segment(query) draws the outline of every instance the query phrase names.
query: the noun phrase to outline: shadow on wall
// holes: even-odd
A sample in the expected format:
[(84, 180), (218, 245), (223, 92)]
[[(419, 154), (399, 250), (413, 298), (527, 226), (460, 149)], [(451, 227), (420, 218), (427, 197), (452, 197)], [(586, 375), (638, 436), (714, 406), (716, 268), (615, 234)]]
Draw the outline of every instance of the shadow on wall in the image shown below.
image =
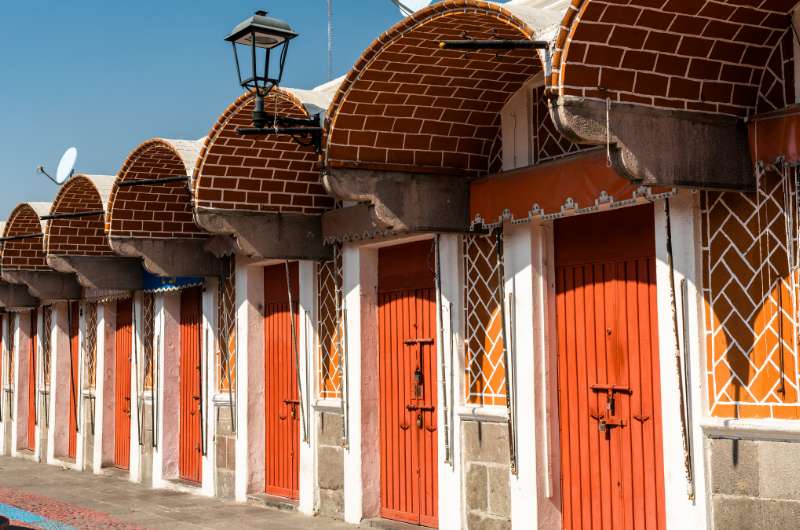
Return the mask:
[(782, 175), (773, 171), (761, 175), (757, 193), (704, 192), (702, 197), (703, 263), (709, 405), (712, 416), (735, 418), (767, 418), (798, 419), (800, 408), (795, 404), (798, 396), (795, 332), (796, 280), (790, 273), (796, 262), (797, 240), (796, 204), (793, 174)]

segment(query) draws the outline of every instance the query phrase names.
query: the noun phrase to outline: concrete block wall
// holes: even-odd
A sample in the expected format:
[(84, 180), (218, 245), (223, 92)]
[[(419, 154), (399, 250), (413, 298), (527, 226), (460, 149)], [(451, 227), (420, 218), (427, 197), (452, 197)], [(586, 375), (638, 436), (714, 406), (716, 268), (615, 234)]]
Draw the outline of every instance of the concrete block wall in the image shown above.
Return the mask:
[(343, 414), (321, 410), (318, 414), (318, 471), (319, 493), (319, 514), (337, 517), (343, 517), (344, 511), (344, 450), (342, 446), (343, 420)]
[(711, 495), (712, 527), (716, 530), (797, 529), (800, 525), (800, 443), (794, 442), (708, 438), (704, 444), (709, 465), (709, 486)]
[[(153, 404), (151, 399), (148, 397), (143, 399), (141, 410), (142, 418), (139, 419), (142, 423), (142, 436), (140, 448), (142, 456), (141, 467), (141, 478), (143, 484), (152, 484), (153, 470), (153, 419), (152, 415), (153, 409)], [(132, 429), (137, 429), (136, 425), (132, 425)]]
[(83, 436), (84, 443), (83, 448), (84, 460), (84, 470), (88, 471), (92, 469), (92, 465), (94, 450), (94, 438), (93, 425), (96, 429), (96, 424), (93, 423), (94, 402), (87, 396), (83, 396), (83, 418), (81, 435)]
[(235, 494), (235, 470), (236, 466), (235, 449), (236, 436), (232, 430), (231, 411), (228, 403), (215, 403), (216, 432), (215, 436), (216, 458), (215, 496), (227, 499), (233, 499)]
[(465, 503), (467, 526), (470, 530), (498, 530), (511, 528), (510, 486), (509, 482), (510, 466), (508, 436), (508, 431), (505, 423), (473, 421), (464, 421), (462, 424)]

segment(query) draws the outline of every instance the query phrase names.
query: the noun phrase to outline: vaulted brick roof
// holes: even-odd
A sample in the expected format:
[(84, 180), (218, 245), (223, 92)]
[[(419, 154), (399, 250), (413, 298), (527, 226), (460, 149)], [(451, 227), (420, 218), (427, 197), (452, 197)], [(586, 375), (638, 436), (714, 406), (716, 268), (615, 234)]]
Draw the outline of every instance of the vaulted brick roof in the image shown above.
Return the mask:
[(624, 2), (608, 0), (574, 0), (564, 19), (556, 42), (551, 83), (563, 95), (631, 102), (661, 107), (716, 113), (742, 117), (784, 106), (794, 101), (790, 12), (797, 0), (632, 0)]
[(193, 222), (192, 205), (189, 181), (170, 182), (163, 184), (120, 187), (118, 183), (134, 180), (145, 180), (179, 176), (191, 176), (204, 141), (168, 140), (159, 138), (144, 142), (130, 154), (120, 170), (110, 196), (106, 224), (106, 232), (111, 237), (152, 238), (180, 239), (189, 238), (199, 238), (208, 236)]
[[(45, 233), (45, 247), (49, 255), (108, 256), (115, 255), (108, 244), (105, 232), (105, 215), (95, 215), (93, 216), (48, 220)], [(60, 214), (99, 211), (106, 211), (115, 179), (115, 176), (97, 175), (77, 175), (66, 182), (61, 188), (54, 202), (51, 214)]]
[(537, 39), (562, 18), (563, 10), (540, 9), (538, 0), (518, 1), (503, 5), (477, 0), (447, 0), (433, 5), (403, 20), (378, 38), (363, 54), (345, 79), (331, 106), (327, 156), (327, 163), (331, 168), (342, 167), (452, 174), (470, 177), (485, 173), (499, 149), (499, 112), (507, 100), (530, 78), (542, 70), (542, 63), (532, 50), (515, 50), (497, 54), (493, 52), (467, 53), (439, 48), (439, 41), (449, 39)]
[[(195, 208), (245, 211), (320, 214), (333, 206), (333, 199), (327, 195), (320, 180), (319, 157), (312, 146), (301, 146), (288, 135), (242, 136), (235, 131), (240, 127), (251, 127), (254, 99), (251, 93), (246, 93), (233, 102), (220, 117), (206, 139), (197, 162), (193, 191)], [(308, 107), (314, 112), (326, 110), (331, 100), (330, 87), (324, 86), (325, 90), (293, 91), (282, 89), (273, 90), (265, 103), (266, 111), (281, 116), (304, 118), (309, 117)]]
[[(7, 241), (3, 242), (1, 263), (4, 270), (52, 270), (46, 263), (43, 241), (43, 236)], [(3, 231), (3, 237), (10, 237), (42, 233), (45, 229), (45, 222), (40, 221), (41, 216), (47, 215), (51, 209), (52, 203), (32, 202), (19, 204), (11, 213)]]

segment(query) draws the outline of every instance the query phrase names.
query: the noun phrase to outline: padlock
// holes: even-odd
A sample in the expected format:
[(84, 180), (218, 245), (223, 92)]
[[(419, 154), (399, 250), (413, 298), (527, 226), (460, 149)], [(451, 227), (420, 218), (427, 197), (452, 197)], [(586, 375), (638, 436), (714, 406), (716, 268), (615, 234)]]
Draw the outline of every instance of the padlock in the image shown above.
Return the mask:
[(599, 431), (605, 433), (607, 430), (607, 423), (605, 419), (601, 419), (598, 425)]
[(292, 419), (296, 419), (296, 409), (295, 405), (292, 405), (291, 408), (291, 417)]
[(421, 429), (423, 426), (423, 415), (424, 414), (420, 413), (417, 415), (417, 419), (416, 421), (417, 427)]

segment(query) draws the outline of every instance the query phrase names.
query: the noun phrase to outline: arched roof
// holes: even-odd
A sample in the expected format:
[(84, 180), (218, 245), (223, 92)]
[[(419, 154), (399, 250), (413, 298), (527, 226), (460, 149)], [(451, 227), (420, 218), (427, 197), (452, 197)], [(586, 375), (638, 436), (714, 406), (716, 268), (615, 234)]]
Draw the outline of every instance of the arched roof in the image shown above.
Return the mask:
[(556, 43), (551, 81), (562, 96), (573, 96), (634, 103), (663, 108), (705, 112), (742, 117), (781, 107), (794, 102), (793, 37), (790, 14), (797, 0), (633, 0), (622, 3), (599, 0), (575, 0), (565, 15)]
[[(251, 127), (254, 98), (251, 93), (244, 93), (223, 112), (207, 137), (197, 160), (192, 188), (195, 208), (208, 209), (286, 213), (319, 214), (333, 206), (333, 200), (325, 191), (320, 179), (319, 157), (312, 146), (302, 146), (288, 135), (241, 136), (236, 131), (238, 127)], [(334, 81), (312, 90), (274, 89), (265, 102), (267, 112), (289, 117), (306, 118), (313, 112), (324, 113), (338, 84)]]
[[(47, 265), (43, 242), (43, 235), (21, 239), (4, 241), (2, 248), (2, 257), (0, 261), (4, 270), (53, 270)], [(3, 232), (3, 237), (10, 237), (43, 234), (46, 227), (46, 222), (42, 221), (41, 217), (49, 214), (52, 204), (43, 202), (31, 202), (18, 204), (10, 215)]]
[[(56, 255), (104, 256), (115, 255), (108, 244), (105, 232), (105, 214), (80, 217), (53, 219), (47, 221), (44, 244), (47, 254)], [(70, 179), (60, 188), (52, 207), (51, 215), (87, 212), (106, 212), (116, 177), (104, 175), (77, 175)]]
[[(204, 140), (172, 140), (157, 138), (145, 142), (135, 148), (127, 158), (119, 172), (110, 195), (106, 219), (106, 233), (111, 237), (173, 239), (199, 238), (207, 236), (193, 221), (189, 179), (195, 167)], [(188, 177), (186, 181), (174, 181), (161, 184), (149, 184), (133, 186), (120, 186), (121, 182), (140, 180), (160, 179), (167, 177)]]
[(561, 18), (564, 9), (541, 9), (541, 0), (520, 0), (502, 5), (478, 0), (451, 0), (432, 5), (403, 20), (383, 34), (366, 50), (345, 79), (331, 104), (326, 165), (332, 168), (342, 167), (472, 176), (483, 174), (499, 150), (499, 112), (504, 104), (526, 81), (542, 70), (542, 62), (533, 50), (465, 52), (439, 49), (440, 41), (450, 39), (545, 39)]

